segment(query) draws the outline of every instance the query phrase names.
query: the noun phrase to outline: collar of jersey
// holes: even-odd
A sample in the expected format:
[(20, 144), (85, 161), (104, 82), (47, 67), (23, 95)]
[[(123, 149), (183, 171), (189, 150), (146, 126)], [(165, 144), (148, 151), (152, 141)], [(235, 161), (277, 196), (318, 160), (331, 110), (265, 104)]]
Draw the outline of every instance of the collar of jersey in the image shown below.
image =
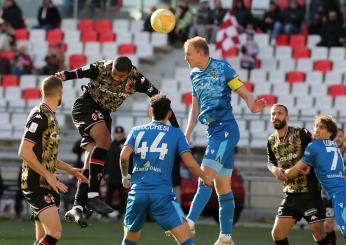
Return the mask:
[(201, 69), (199, 70), (203, 72), (207, 70), (210, 64), (211, 64), (212, 58), (209, 57), (209, 61), (206, 67), (204, 68), (206, 69), (201, 70)]

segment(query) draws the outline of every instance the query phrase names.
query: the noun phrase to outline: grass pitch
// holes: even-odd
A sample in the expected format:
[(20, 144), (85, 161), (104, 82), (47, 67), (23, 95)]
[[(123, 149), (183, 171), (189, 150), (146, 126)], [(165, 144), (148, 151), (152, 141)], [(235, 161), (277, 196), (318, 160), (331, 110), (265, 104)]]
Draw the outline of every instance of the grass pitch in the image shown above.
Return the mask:
[[(81, 245), (94, 244), (111, 245), (121, 244), (122, 236), (122, 227), (121, 222), (109, 221), (103, 222), (91, 220), (88, 228), (84, 229), (80, 229), (77, 225), (63, 222), (63, 228), (62, 239), (57, 243), (60, 245)], [(34, 227), (33, 222), (27, 221), (17, 221), (0, 219), (0, 245), (24, 245), (33, 244), (34, 238)], [(273, 244), (270, 235), (270, 226), (266, 227), (237, 225), (234, 229), (234, 239), (237, 245), (269, 245)], [(164, 232), (156, 223), (146, 223), (143, 230), (140, 245), (172, 245), (176, 244), (172, 238), (165, 237)], [(214, 243), (218, 235), (218, 226), (216, 225), (197, 225), (197, 233), (194, 239), (197, 245), (210, 245)], [(305, 229), (295, 229), (290, 232), (289, 238), (290, 244), (297, 245), (316, 245), (312, 238), (309, 230)], [(338, 231), (338, 244), (342, 244), (346, 240), (341, 239), (340, 233)]]

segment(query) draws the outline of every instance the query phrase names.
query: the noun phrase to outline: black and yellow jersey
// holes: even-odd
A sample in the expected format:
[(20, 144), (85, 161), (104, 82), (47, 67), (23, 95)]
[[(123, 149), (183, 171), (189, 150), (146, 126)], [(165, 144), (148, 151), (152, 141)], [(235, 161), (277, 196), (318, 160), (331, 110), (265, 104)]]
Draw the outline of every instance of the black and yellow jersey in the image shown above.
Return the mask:
[[(267, 151), (268, 163), (286, 169), (290, 168), (296, 164), (300, 160), (303, 155), (306, 146), (310, 143), (311, 139), (311, 133), (307, 130), (303, 128), (289, 127), (284, 138), (280, 139), (277, 132), (269, 136), (267, 144)], [(314, 171), (310, 171), (309, 175), (300, 175), (287, 181), (283, 182), (283, 191), (287, 193), (297, 193), (304, 192), (319, 191), (319, 186), (318, 181), (315, 175)]]
[[(54, 173), (56, 172), (58, 150), (60, 139), (60, 129), (54, 113), (46, 104), (43, 103), (32, 109), (27, 119), (23, 139), (31, 142), (35, 144), (33, 150), (38, 160), (49, 172)], [(27, 162), (24, 159), (22, 165), (21, 188), (24, 190), (34, 191), (40, 188), (45, 188), (53, 190), (43, 177), (30, 168)]]

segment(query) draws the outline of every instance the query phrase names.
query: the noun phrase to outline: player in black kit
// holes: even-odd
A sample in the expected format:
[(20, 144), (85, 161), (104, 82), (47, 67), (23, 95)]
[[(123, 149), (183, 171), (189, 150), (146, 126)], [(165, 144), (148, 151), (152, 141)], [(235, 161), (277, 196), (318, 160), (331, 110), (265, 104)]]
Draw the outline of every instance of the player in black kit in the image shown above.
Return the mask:
[[(116, 111), (128, 96), (137, 92), (144, 93), (151, 97), (159, 93), (158, 89), (153, 86), (132, 64), (131, 60), (128, 57), (122, 56), (112, 60), (105, 60), (96, 62), (71, 71), (62, 71), (54, 74), (62, 80), (66, 80), (82, 78), (90, 78), (90, 82), (86, 86), (82, 86), (84, 93), (75, 101), (72, 111), (72, 118), (82, 137), (81, 146), (86, 149), (83, 175), (89, 178), (89, 185), (84, 183), (79, 183), (76, 194), (73, 208), (65, 214), (65, 219), (78, 223), (82, 228), (87, 226), (85, 215), (86, 209), (93, 210), (101, 214), (107, 214), (114, 210), (101, 200), (100, 201), (99, 192), (100, 182), (108, 149), (111, 143), (111, 118), (110, 113)], [(174, 114), (169, 121), (173, 127), (179, 127)]]

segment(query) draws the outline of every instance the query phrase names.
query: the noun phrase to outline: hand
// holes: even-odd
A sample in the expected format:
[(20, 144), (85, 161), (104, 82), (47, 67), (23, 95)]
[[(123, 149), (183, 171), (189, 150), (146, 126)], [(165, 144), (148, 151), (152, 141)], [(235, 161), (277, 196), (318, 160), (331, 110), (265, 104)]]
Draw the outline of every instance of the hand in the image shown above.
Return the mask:
[(252, 105), (251, 110), (253, 113), (257, 113), (261, 111), (266, 107), (267, 101), (263, 98), (259, 99), (256, 99)]
[(54, 74), (55, 76), (63, 81), (67, 80), (66, 79), (64, 72), (62, 71), (63, 72), (58, 72)]
[(128, 175), (124, 177), (123, 175), (122, 180), (123, 187), (126, 189), (129, 189), (130, 188), (130, 184), (131, 176), (129, 173)]
[(203, 181), (203, 182), (205, 186), (209, 186), (208, 187), (212, 185), (213, 181), (209, 176), (206, 176), (206, 178), (201, 180)]
[(273, 173), (275, 177), (279, 180), (283, 181), (287, 181), (288, 179), (285, 174), (285, 170), (281, 168), (277, 167)]
[(82, 171), (85, 169), (77, 168), (72, 168), (71, 172), (69, 173), (72, 175), (76, 178), (77, 178), (78, 181), (89, 184), (89, 182), (88, 178), (84, 176), (81, 172)]
[(45, 178), (47, 182), (57, 193), (61, 192), (66, 193), (68, 190), (67, 186), (58, 180), (58, 174), (54, 174), (50, 173)]
[(305, 167), (299, 171), (300, 173), (304, 175), (308, 175), (310, 173), (311, 167), (309, 166), (307, 166)]

